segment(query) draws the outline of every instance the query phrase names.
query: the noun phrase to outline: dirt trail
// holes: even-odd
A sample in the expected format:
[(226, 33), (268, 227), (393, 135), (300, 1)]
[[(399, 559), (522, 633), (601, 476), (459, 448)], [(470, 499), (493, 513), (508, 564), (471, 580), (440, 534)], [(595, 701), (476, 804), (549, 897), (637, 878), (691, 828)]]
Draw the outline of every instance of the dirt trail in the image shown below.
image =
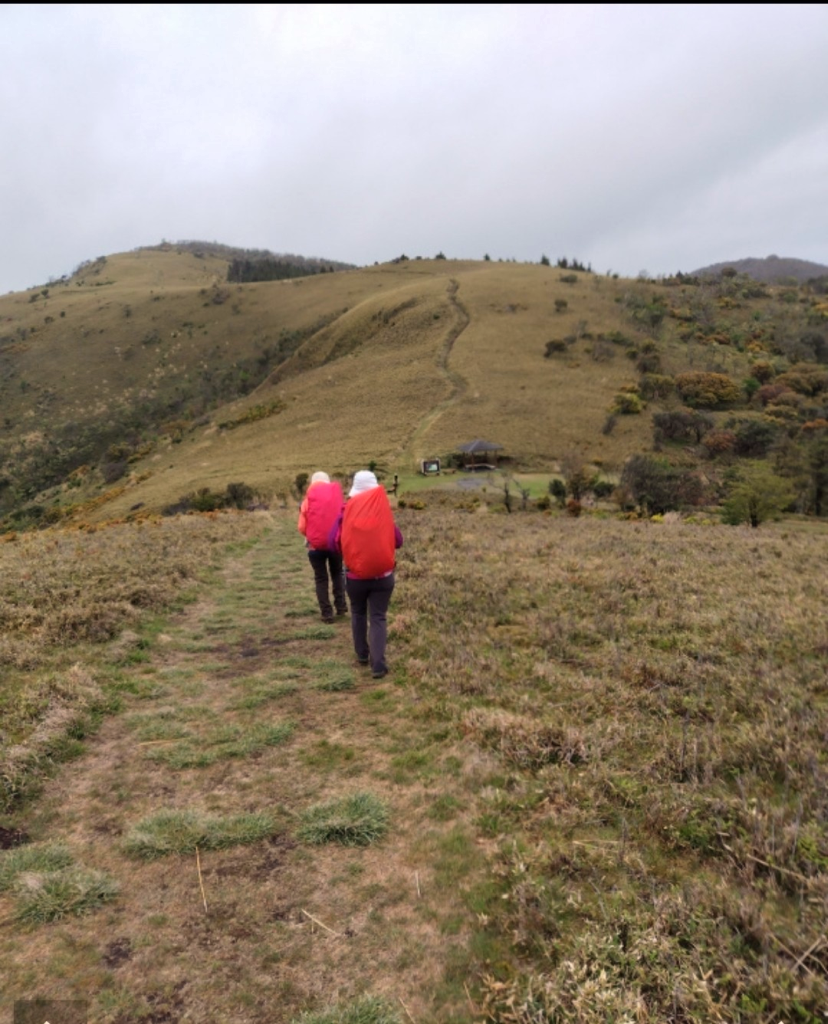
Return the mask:
[(449, 361), (452, 351), (457, 340), (470, 323), (470, 316), (466, 308), (457, 297), (460, 285), (455, 279), (451, 279), (447, 291), (447, 296), (454, 311), (456, 319), (437, 354), (436, 363), (439, 371), (449, 384), (451, 389), (449, 396), (426, 413), (416, 426), (408, 441), (397, 457), (397, 461), (405, 465), (416, 463), (423, 454), (419, 449), (421, 441), (439, 418), (463, 396), (468, 389), (468, 383), (464, 377), (450, 368)]
[[(263, 537), (227, 563), (195, 603), (157, 634), (149, 661), (124, 670), (134, 692), (123, 712), (107, 720), (82, 757), (66, 766), (27, 813), (26, 829), (33, 839), (66, 841), (83, 864), (109, 872), (122, 885), (119, 899), (91, 915), (25, 929), (13, 921), (11, 902), (0, 896), (0, 961), (5, 969), (4, 1001), (17, 996), (90, 1000), (89, 1022), (243, 1021), (288, 1023), (301, 1011), (367, 993), (384, 996), (419, 1022), (473, 1019), (444, 972), (446, 963), (463, 964), (469, 913), (461, 899), (466, 877), (450, 877), (457, 858), (446, 844), (468, 825), (462, 780), (450, 778), (458, 751), (417, 714), (417, 697), (394, 674), (395, 640), (390, 641), (391, 675), (379, 685), (354, 664), (348, 618), (325, 626), (314, 607), (312, 577), (291, 517), (274, 516)], [(200, 854), (202, 894), (195, 857), (176, 854), (148, 862), (127, 858), (122, 839), (142, 818), (167, 809), (190, 809), (217, 815), (270, 812), (279, 826), (269, 841)], [(371, 792), (388, 804), (392, 828), (384, 842), (362, 848), (302, 845), (296, 834), (301, 814), (309, 805), (356, 792)], [(293, 728), (285, 742), (239, 753), (237, 744), (280, 722)], [(435, 797), (456, 791), (454, 814), (432, 814)]]

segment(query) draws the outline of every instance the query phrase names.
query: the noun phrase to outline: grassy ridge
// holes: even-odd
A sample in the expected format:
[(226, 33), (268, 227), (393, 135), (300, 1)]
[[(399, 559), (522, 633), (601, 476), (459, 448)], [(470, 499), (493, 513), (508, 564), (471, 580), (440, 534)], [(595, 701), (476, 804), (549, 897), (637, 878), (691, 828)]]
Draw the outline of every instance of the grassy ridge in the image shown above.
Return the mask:
[[(680, 407), (682, 401), (672, 384), (659, 394), (644, 391), (643, 372), (670, 379), (687, 370), (729, 375), (738, 395), (756, 360), (769, 360), (772, 377), (794, 364), (827, 357), (828, 345), (820, 331), (828, 309), (815, 290), (766, 287), (731, 277), (719, 283), (628, 281), (534, 265), (446, 260), (412, 261), (280, 282), (228, 286), (225, 260), (170, 248), (112, 256), (91, 265), (67, 282), (0, 298), (0, 394), (5, 416), (0, 428), (0, 506), (10, 507), (46, 479), (58, 482), (81, 460), (92, 467), (39, 496), (41, 511), (98, 497), (108, 478), (121, 480), (96, 516), (122, 516), (138, 503), (157, 509), (202, 486), (219, 491), (241, 479), (265, 496), (287, 493), (297, 473), (319, 465), (342, 474), (373, 460), (391, 472), (411, 472), (421, 456), (448, 453), (459, 443), (479, 435), (500, 443), (520, 468), (548, 470), (571, 453), (617, 471), (628, 456), (653, 447), (652, 413)], [(802, 380), (777, 403), (741, 398), (746, 416), (772, 418), (779, 431), (822, 415), (824, 387)], [(636, 395), (609, 426), (608, 416), (624, 392)], [(710, 412), (717, 426), (728, 418), (732, 401)], [(697, 440), (695, 452), (681, 458), (706, 458)]]

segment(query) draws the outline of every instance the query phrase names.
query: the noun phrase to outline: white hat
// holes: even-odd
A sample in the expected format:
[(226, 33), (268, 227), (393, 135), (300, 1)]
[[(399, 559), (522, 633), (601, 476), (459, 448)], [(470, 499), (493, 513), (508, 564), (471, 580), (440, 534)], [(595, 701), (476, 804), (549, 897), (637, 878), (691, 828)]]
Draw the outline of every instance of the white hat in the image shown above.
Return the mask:
[(318, 471), (313, 473), (310, 482), (312, 484), (321, 483), (330, 483), (330, 479), (327, 473), (322, 471)]
[(367, 470), (362, 470), (355, 473), (350, 491), (349, 492), (349, 497), (353, 497), (359, 494), (378, 487), (379, 484), (374, 473)]

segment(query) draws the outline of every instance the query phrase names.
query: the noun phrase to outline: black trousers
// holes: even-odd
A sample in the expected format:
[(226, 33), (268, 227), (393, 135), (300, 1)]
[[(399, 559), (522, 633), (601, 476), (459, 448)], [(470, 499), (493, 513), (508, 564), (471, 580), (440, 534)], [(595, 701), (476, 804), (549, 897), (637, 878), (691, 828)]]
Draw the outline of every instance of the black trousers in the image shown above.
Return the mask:
[[(346, 614), (348, 609), (346, 599), (342, 557), (335, 553), (322, 550), (310, 549), (307, 554), (314, 573), (316, 594), (320, 609), (323, 618), (333, 618), (334, 606), (338, 615)], [(330, 593), (331, 589), (333, 593), (333, 605)]]
[(387, 633), (387, 612), (395, 583), (394, 573), (387, 576), (375, 579), (360, 580), (348, 578), (346, 584), (351, 607), (352, 633), (355, 652), (358, 660), (365, 662), (369, 661), (374, 674), (388, 672), (385, 657)]

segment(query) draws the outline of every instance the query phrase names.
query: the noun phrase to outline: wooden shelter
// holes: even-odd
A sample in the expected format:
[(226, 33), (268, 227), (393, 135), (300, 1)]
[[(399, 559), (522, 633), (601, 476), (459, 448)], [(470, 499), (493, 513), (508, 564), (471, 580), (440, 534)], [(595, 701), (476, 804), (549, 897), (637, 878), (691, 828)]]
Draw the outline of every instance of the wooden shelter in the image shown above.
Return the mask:
[(463, 456), (463, 466), (467, 470), (495, 469), (497, 461), (497, 452), (503, 450), (503, 446), (493, 442), (481, 439), (476, 439), (457, 447), (456, 451)]

